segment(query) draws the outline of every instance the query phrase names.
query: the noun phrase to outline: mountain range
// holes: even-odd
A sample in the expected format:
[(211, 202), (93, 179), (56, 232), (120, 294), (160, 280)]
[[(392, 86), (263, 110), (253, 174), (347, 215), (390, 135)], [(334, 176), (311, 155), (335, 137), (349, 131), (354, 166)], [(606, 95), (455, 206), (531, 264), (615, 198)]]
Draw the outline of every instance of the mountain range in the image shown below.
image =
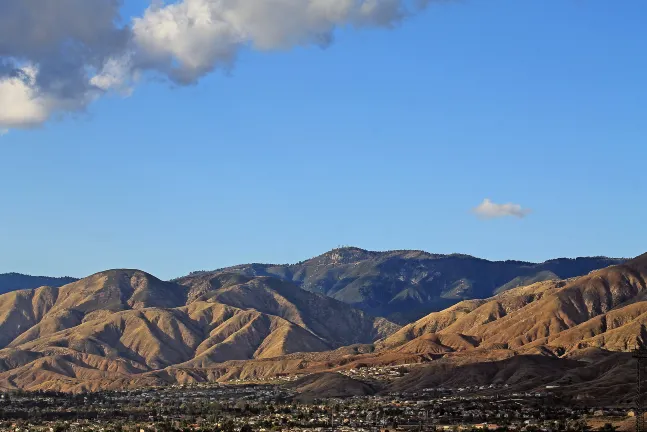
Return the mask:
[[(77, 391), (208, 381), (264, 379), (289, 374), (314, 375), (296, 385), (311, 398), (331, 383), (340, 388), (351, 382), (358, 393), (478, 383), (505, 383), (514, 388), (538, 388), (549, 384), (561, 387), (565, 393), (586, 397), (587, 390), (604, 388), (608, 395), (620, 395), (633, 377), (631, 354), (637, 336), (647, 324), (647, 254), (629, 261), (604, 258), (562, 259), (534, 265), (515, 261), (491, 262), (461, 255), (435, 255), (414, 251), (372, 252), (347, 247), (291, 266), (247, 265), (193, 274), (168, 282), (138, 270), (110, 270), (62, 285), (15, 290), (0, 296), (0, 389), (46, 389)], [(415, 365), (409, 375), (384, 388), (327, 374), (344, 369), (401, 364)], [(407, 323), (406, 304), (426, 313)], [(403, 302), (402, 289), (419, 293)], [(388, 319), (367, 311), (390, 311)], [(374, 303), (380, 288), (389, 292)], [(449, 307), (436, 309), (445, 300)], [(461, 290), (454, 282), (464, 280)]]
[(295, 373), (312, 374), (373, 366), (407, 364), (412, 370), (411, 374), (392, 383), (384, 391), (421, 391), (426, 388), (454, 388), (490, 384), (507, 385), (510, 391), (544, 390), (548, 385), (564, 396), (580, 399), (593, 399), (600, 403), (630, 403), (633, 399), (636, 366), (630, 351), (636, 347), (637, 337), (647, 338), (647, 254), (622, 264), (599, 270), (583, 276), (561, 281), (545, 281), (509, 290), (487, 299), (462, 301), (445, 310), (432, 313), (369, 346), (346, 347), (332, 352), (293, 355), (272, 359), (225, 363), (216, 366), (206, 374), (202, 371), (191, 371), (193, 379), (200, 381), (238, 378), (251, 379), (270, 375)]

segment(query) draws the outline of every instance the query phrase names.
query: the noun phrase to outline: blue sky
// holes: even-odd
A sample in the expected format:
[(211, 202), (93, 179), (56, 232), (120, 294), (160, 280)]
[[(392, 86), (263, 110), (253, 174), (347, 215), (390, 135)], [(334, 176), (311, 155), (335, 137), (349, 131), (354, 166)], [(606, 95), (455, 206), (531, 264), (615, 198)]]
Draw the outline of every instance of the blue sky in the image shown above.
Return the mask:
[[(592, 255), (633, 256), (647, 251), (646, 143), (647, 131), (647, 2), (596, 0), (468, 0), (436, 4), (393, 29), (340, 29), (335, 34), (335, 43), (324, 50), (310, 45), (279, 51), (243, 50), (232, 71), (211, 73), (194, 85), (183, 87), (159, 80), (144, 80), (130, 97), (107, 96), (90, 105), (86, 113), (64, 116), (33, 130), (12, 130), (0, 138), (0, 272), (83, 276), (109, 268), (139, 268), (163, 278), (245, 262), (296, 262), (343, 244), (377, 250), (418, 249), (441, 253), (461, 252), (486, 258), (540, 261), (554, 257)], [(478, 219), (471, 210), (486, 198), (498, 203), (516, 203), (533, 211), (525, 218)], [(146, 2), (129, 0), (125, 14), (140, 13)]]

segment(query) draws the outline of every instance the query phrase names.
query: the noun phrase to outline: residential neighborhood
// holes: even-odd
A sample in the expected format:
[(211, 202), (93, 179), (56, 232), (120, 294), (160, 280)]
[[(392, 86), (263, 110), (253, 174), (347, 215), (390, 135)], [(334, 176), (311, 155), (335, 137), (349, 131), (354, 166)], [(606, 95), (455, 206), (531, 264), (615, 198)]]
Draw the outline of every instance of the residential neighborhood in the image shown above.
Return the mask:
[[(586, 421), (591, 418), (630, 419), (634, 412), (620, 407), (589, 407), (568, 403), (550, 392), (506, 393), (505, 389), (494, 386), (481, 386), (470, 388), (430, 388), (414, 393), (393, 393), (345, 398), (316, 399), (309, 402), (301, 401), (293, 390), (278, 384), (194, 384), (135, 390), (111, 391), (80, 394), (49, 392), (13, 392), (0, 395), (0, 430), (18, 432), (39, 431), (50, 432), (73, 431), (101, 432), (206, 431), (248, 432), (291, 431), (452, 431), (569, 431), (587, 431)], [(493, 394), (482, 394), (484, 390), (501, 390)]]

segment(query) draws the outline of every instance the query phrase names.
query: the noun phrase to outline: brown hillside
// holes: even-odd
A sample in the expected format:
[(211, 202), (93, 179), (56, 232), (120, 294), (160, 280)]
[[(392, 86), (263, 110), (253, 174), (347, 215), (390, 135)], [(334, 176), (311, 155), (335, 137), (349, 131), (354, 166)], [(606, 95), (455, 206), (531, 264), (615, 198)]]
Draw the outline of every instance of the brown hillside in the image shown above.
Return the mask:
[(142, 374), (174, 366), (196, 369), (207, 368), (227, 361), (272, 358), (300, 352), (324, 351), (354, 342), (371, 342), (399, 328), (383, 319), (376, 319), (343, 303), (301, 290), (289, 283), (267, 278), (248, 278), (237, 275), (219, 276), (217, 280), (185, 285), (161, 281), (148, 274), (134, 270), (112, 270), (57, 288), (42, 287), (36, 290), (17, 291), (0, 296), (0, 327), (4, 349), (0, 349), (0, 388), (15, 388), (73, 390), (113, 388), (176, 378), (148, 376)]
[(482, 347), (520, 348), (524, 346), (535, 347), (548, 344), (552, 351), (568, 350), (589, 346), (603, 347), (615, 350), (624, 350), (632, 346), (641, 324), (647, 323), (647, 317), (643, 315), (646, 309), (647, 254), (625, 264), (593, 272), (589, 275), (567, 281), (548, 281), (510, 290), (484, 301), (470, 301), (462, 302), (444, 311), (433, 313), (404, 328), (378, 344), (384, 349), (394, 348), (424, 335), (431, 334), (469, 336)]
[(433, 313), (405, 327), (379, 343), (383, 347), (393, 347), (427, 334), (435, 333), (454, 334), (472, 334), (477, 327), (493, 322), (521, 309), (533, 302), (542, 298), (545, 293), (553, 291), (565, 285), (564, 281), (549, 281), (537, 283), (526, 287), (512, 289), (487, 300), (469, 300), (461, 302), (443, 311)]

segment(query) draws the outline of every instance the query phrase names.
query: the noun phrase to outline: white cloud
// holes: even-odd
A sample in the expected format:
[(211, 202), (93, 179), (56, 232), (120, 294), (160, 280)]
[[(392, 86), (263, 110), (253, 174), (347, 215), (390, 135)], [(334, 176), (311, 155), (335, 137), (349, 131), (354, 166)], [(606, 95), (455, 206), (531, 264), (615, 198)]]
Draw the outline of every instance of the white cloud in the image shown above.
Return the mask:
[(497, 204), (486, 198), (483, 202), (473, 209), (473, 212), (478, 216), (485, 219), (489, 219), (509, 217), (523, 218), (531, 213), (531, 210), (524, 208), (520, 205), (511, 203), (501, 204)]
[(332, 34), (337, 27), (344, 26), (364, 27), (368, 26), (389, 27), (400, 21), (405, 16), (405, 2), (401, 0), (184, 0), (161, 7), (151, 6), (142, 17), (133, 19), (133, 37), (139, 60), (144, 67), (160, 70), (179, 83), (190, 83), (216, 68), (231, 65), (240, 49), (246, 46), (261, 50), (279, 50), (306, 44), (327, 45), (332, 39)]
[(187, 0), (162, 7), (151, 6), (142, 17), (133, 19), (133, 39), (136, 51), (136, 59), (142, 68), (155, 69), (167, 75), (176, 82), (189, 83), (210, 72), (216, 67), (231, 64), (238, 49), (245, 39), (241, 31), (229, 20), (222, 16), (220, 3), (208, 0)]
[(53, 92), (42, 92), (37, 83), (38, 69), (34, 66), (26, 66), (16, 70), (13, 76), (0, 78), (0, 129), (19, 128), (29, 128), (39, 126), (58, 112), (65, 111), (75, 111), (83, 108), (92, 98), (91, 91), (81, 95), (74, 95), (69, 97)]
[(124, 52), (131, 37), (129, 28), (117, 25), (121, 3), (117, 0), (0, 0), (0, 129), (36, 127), (61, 113), (81, 111), (103, 91), (90, 82), (92, 70), (102, 70), (107, 60)]
[(21, 75), (6, 77), (0, 81), (0, 121), (0, 125), (6, 128), (23, 127), (28, 127), (39, 124), (45, 121), (49, 118), (50, 104), (44, 96), (38, 94), (34, 86), (34, 81), (36, 72), (32, 67), (21, 69)]
[(420, 11), (433, 0), (177, 0), (173, 2), (153, 1), (141, 16), (132, 18), (128, 26), (120, 25), (119, 13), (123, 0), (0, 0), (0, 128), (27, 128), (37, 126), (60, 114), (84, 110), (88, 104), (108, 91), (128, 95), (142, 72), (153, 71), (181, 85), (192, 84), (215, 69), (231, 67), (241, 49), (248, 47), (259, 50), (282, 50), (301, 45), (325, 46), (331, 43), (336, 28), (392, 27), (409, 15)]

